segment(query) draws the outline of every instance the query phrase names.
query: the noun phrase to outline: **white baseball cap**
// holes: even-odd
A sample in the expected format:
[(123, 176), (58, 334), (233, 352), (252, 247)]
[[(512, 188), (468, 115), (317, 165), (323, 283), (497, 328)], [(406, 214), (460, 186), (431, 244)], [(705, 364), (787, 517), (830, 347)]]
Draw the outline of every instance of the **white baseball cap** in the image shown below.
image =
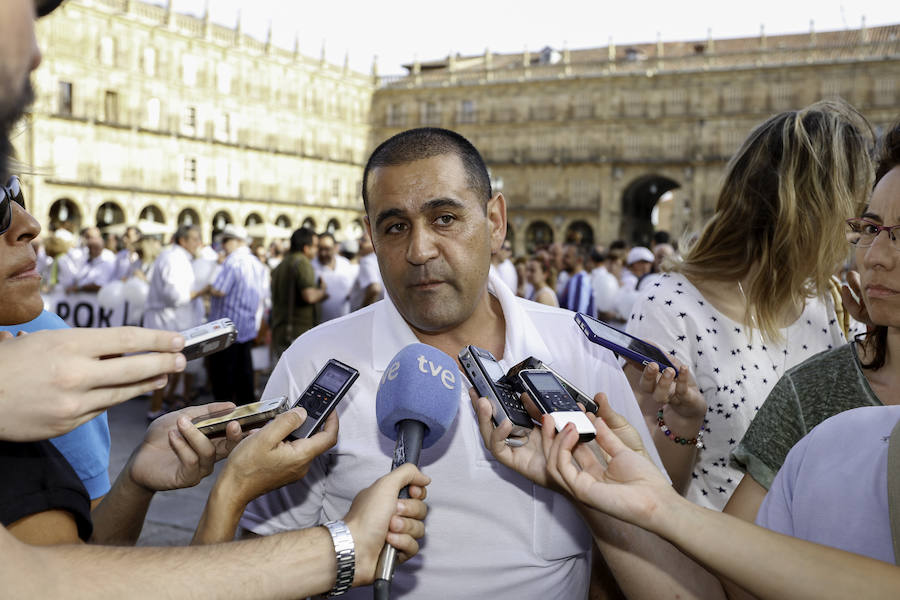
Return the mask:
[(630, 265), (640, 261), (644, 261), (652, 263), (655, 259), (654, 255), (648, 248), (641, 246), (636, 246), (631, 249), (628, 254), (626, 260), (626, 265)]

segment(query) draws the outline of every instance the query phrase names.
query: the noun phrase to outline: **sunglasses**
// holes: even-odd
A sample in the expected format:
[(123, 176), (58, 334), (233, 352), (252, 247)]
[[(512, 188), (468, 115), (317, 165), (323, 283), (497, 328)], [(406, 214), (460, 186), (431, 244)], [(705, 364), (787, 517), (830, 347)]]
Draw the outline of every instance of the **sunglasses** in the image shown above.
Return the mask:
[(25, 206), (24, 197), (18, 176), (12, 175), (5, 185), (0, 185), (0, 191), (2, 191), (2, 198), (0, 198), (0, 235), (4, 234), (10, 227), (13, 219), (11, 202), (17, 202), (24, 210)]

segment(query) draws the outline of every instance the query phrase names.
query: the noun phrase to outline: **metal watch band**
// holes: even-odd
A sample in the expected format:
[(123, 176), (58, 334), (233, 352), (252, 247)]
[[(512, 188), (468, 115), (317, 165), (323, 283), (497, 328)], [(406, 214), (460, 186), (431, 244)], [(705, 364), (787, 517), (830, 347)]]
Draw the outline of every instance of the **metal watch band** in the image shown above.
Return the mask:
[(328, 597), (334, 597), (342, 594), (351, 588), (355, 573), (355, 546), (350, 530), (342, 520), (326, 522), (324, 525), (330, 532), (335, 549), (337, 565), (337, 572), (335, 584)]

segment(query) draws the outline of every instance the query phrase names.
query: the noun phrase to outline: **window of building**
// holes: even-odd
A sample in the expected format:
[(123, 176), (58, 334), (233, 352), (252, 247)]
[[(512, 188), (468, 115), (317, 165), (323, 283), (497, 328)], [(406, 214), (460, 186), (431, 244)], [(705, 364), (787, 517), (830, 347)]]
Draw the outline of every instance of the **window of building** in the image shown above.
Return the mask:
[(457, 121), (460, 123), (475, 123), (477, 119), (476, 105), (474, 100), (462, 100), (460, 103), (460, 108)]
[(583, 119), (592, 118), (594, 115), (594, 106), (593, 99), (588, 96), (579, 96), (575, 101), (573, 109), (573, 117), (579, 119)]
[(224, 141), (230, 141), (232, 132), (232, 125), (230, 113), (221, 113), (216, 117), (215, 121), (214, 136), (217, 140)]
[(216, 70), (217, 80), (217, 88), (220, 94), (230, 94), (232, 90), (232, 70), (230, 65), (226, 63), (219, 63)]
[(794, 101), (791, 85), (786, 83), (772, 85), (771, 92), (771, 108), (774, 110), (787, 110), (791, 108)]
[(73, 85), (71, 82), (61, 81), (59, 83), (59, 100), (58, 113), (65, 115), (71, 115), (73, 112)]
[(687, 91), (682, 88), (675, 88), (677, 89), (672, 89), (667, 92), (665, 108), (666, 114), (675, 115), (680, 115), (685, 113), (687, 105)]
[(387, 119), (386, 126), (405, 126), (406, 122), (406, 109), (405, 105), (398, 103), (393, 103), (388, 106)]
[(142, 54), (142, 66), (144, 74), (150, 76), (155, 76), (157, 73), (157, 52), (155, 48), (149, 47), (145, 47)]
[(875, 81), (874, 96), (875, 104), (882, 106), (892, 106), (898, 101), (897, 94), (897, 88), (895, 80), (891, 78), (882, 78)]
[(193, 86), (197, 84), (198, 73), (200, 65), (199, 60), (196, 56), (190, 55), (184, 55), (182, 58), (182, 80), (185, 85), (189, 86)]
[(440, 125), (440, 114), (438, 104), (437, 102), (430, 101), (424, 103), (422, 110), (421, 124), (425, 126), (436, 126)]
[(159, 98), (150, 98), (147, 102), (146, 106), (147, 116), (146, 124), (147, 128), (155, 130), (160, 128), (161, 116), (161, 104)]
[(744, 95), (743, 89), (737, 85), (729, 85), (724, 88), (723, 93), (723, 110), (726, 112), (739, 112), (743, 109)]
[(110, 36), (106, 36), (100, 39), (99, 54), (100, 63), (106, 66), (114, 66), (115, 62), (115, 41)]
[(197, 129), (197, 109), (193, 106), (187, 106), (184, 111), (182, 121), (182, 131), (184, 134), (193, 136), (196, 135)]
[(185, 157), (183, 168), (183, 181), (186, 183), (197, 183), (197, 159), (193, 157)]
[(105, 92), (104, 103), (104, 120), (109, 123), (119, 123), (118, 102), (118, 92), (108, 90)]

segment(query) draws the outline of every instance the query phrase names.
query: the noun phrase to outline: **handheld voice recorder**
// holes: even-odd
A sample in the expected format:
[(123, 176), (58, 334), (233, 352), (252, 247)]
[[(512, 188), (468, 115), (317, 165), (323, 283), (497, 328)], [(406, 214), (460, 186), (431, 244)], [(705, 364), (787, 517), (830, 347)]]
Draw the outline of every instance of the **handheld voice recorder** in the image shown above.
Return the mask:
[(329, 359), (297, 401), (293, 406), (304, 408), (307, 412), (307, 418), (301, 426), (288, 435), (294, 439), (308, 438), (318, 431), (321, 426), (356, 380), (359, 374), (357, 370), (335, 359)]
[(188, 361), (203, 357), (216, 352), (223, 350), (233, 344), (237, 335), (237, 330), (232, 321), (226, 317), (181, 332), (185, 339), (185, 345), (181, 352)]
[(292, 406), (286, 395), (270, 399), (243, 405), (231, 410), (226, 410), (193, 419), (193, 423), (200, 431), (208, 437), (223, 435), (228, 423), (235, 420), (244, 428), (261, 426), (279, 414), (287, 411)]
[(561, 384), (575, 401), (582, 404), (588, 412), (597, 415), (599, 408), (592, 398), (568, 381), (558, 372), (535, 357), (531, 356), (510, 368), (507, 372), (507, 379), (511, 381), (517, 381), (518, 373), (524, 369), (539, 370), (546, 370), (554, 374)]
[(519, 398), (518, 393), (508, 381), (503, 370), (491, 352), (470, 344), (460, 351), (459, 358), (465, 373), (479, 396), (486, 397), (492, 405), (492, 417), (495, 427), (508, 418), (514, 427), (510, 435), (517, 437), (527, 436), (533, 427), (533, 422)]
[(553, 417), (557, 432), (561, 432), (568, 423), (572, 423), (578, 432), (580, 441), (585, 442), (594, 439), (596, 431), (593, 425), (552, 372), (546, 370), (530, 369), (523, 369), (518, 374), (519, 383), (540, 411)]

